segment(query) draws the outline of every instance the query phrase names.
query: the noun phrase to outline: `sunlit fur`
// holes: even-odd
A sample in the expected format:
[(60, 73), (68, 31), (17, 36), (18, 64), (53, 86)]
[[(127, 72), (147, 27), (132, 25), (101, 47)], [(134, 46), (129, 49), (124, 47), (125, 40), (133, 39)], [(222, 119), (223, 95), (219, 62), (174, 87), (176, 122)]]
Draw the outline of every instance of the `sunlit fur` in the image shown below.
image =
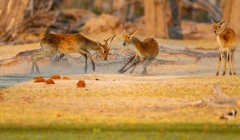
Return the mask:
[[(137, 31), (137, 29), (135, 29), (129, 33), (124, 33), (123, 35), (124, 39), (124, 43), (123, 44), (124, 46), (129, 45), (133, 45), (136, 49), (137, 52), (134, 55), (127, 63), (126, 65), (119, 70), (119, 73), (123, 73), (127, 71), (129, 68), (133, 67), (132, 71), (130, 72), (131, 74), (134, 70), (136, 65), (137, 65), (146, 61), (145, 65), (144, 63), (142, 74), (147, 74), (147, 70), (146, 69), (149, 64), (156, 58), (159, 52), (158, 43), (154, 38), (146, 38), (143, 42), (139, 40), (135, 37), (135, 35)], [(132, 65), (125, 69), (124, 68), (135, 58), (137, 58), (137, 61), (132, 64)], [(125, 30), (123, 31), (125, 32)]]
[[(212, 21), (212, 24), (214, 32), (216, 35), (216, 39), (219, 49), (219, 56), (218, 69), (216, 73), (216, 75), (220, 75), (219, 74), (220, 67), (222, 58), (223, 55), (225, 60), (224, 63), (224, 69), (222, 75), (225, 75), (226, 73), (226, 64), (228, 60), (229, 74), (232, 75), (232, 70), (233, 68), (233, 74), (236, 75), (236, 71), (234, 65), (234, 56), (236, 48), (236, 35), (234, 31), (230, 28), (223, 30), (223, 25), (224, 27), (225, 21), (223, 20), (218, 23), (216, 23)], [(231, 66), (232, 63), (232, 67)]]
[(110, 37), (108, 40), (104, 40), (104, 43), (102, 44), (98, 42), (93, 41), (78, 33), (79, 34), (49, 34), (44, 37), (40, 42), (42, 48), (42, 52), (37, 53), (33, 55), (32, 68), (32, 74), (34, 71), (34, 65), (36, 68), (36, 70), (39, 74), (40, 72), (38, 68), (37, 61), (45, 57), (51, 57), (57, 54), (58, 53), (68, 53), (77, 52), (81, 54), (85, 59), (85, 74), (87, 70), (87, 58), (89, 57), (92, 63), (92, 68), (94, 72), (95, 70), (95, 64), (89, 51), (87, 50), (94, 50), (98, 51), (99, 55), (105, 59), (103, 60), (107, 60), (107, 55), (110, 50), (107, 41), (111, 38), (113, 39), (116, 36)]

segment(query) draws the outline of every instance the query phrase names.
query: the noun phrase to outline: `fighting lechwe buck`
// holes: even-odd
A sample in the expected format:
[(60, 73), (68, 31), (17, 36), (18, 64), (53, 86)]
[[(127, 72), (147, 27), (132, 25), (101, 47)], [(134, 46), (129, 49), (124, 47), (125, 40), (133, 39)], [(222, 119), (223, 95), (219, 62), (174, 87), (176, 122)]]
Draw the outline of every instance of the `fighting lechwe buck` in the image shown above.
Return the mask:
[[(146, 62), (143, 67), (142, 75), (143, 74), (147, 74), (147, 67), (157, 56), (159, 52), (158, 43), (154, 38), (146, 38), (143, 42), (136, 38), (135, 35), (137, 31), (137, 29), (132, 30), (130, 34), (126, 33), (124, 25), (124, 22), (123, 25), (123, 32), (124, 42), (123, 44), (124, 46), (129, 45), (134, 45), (137, 51), (123, 67), (117, 72), (122, 73), (124, 73), (125, 72), (132, 67), (133, 67), (132, 71), (129, 73), (132, 73), (137, 65), (141, 63)], [(138, 59), (127, 68), (125, 70), (125, 68), (130, 62), (134, 60), (134, 58), (136, 58)]]
[(229, 69), (229, 74), (232, 75), (231, 67), (230, 63), (232, 63), (233, 73), (235, 75), (236, 75), (236, 71), (234, 65), (234, 56), (236, 48), (236, 35), (234, 31), (230, 28), (223, 30), (223, 27), (225, 23), (225, 20), (222, 19), (219, 23), (215, 23), (212, 19), (212, 23), (214, 31), (214, 32), (216, 35), (216, 40), (219, 47), (219, 54), (218, 69), (216, 73), (216, 75), (219, 75), (219, 73), (222, 57), (224, 54), (224, 69), (222, 75), (225, 75), (226, 73), (226, 64), (228, 60), (228, 66), (230, 70)]
[[(95, 70), (95, 64), (89, 51), (87, 50), (94, 50), (98, 51), (99, 55), (102, 57), (106, 60), (107, 60), (107, 55), (110, 50), (112, 42), (116, 34), (110, 37), (106, 40), (105, 39), (103, 44), (100, 43), (87, 38), (84, 36), (78, 33), (79, 34), (49, 34), (44, 37), (40, 42), (40, 44), (42, 48), (42, 52), (37, 53), (33, 55), (32, 66), (31, 72), (33, 73), (34, 71), (34, 65), (36, 68), (36, 72), (40, 73), (37, 63), (37, 61), (45, 57), (51, 57), (57, 54), (58, 53), (66, 53), (79, 52), (85, 59), (85, 74), (87, 70), (87, 58), (89, 57), (92, 63), (92, 68), (94, 72)], [(110, 39), (110, 43), (109, 45), (109, 41)]]

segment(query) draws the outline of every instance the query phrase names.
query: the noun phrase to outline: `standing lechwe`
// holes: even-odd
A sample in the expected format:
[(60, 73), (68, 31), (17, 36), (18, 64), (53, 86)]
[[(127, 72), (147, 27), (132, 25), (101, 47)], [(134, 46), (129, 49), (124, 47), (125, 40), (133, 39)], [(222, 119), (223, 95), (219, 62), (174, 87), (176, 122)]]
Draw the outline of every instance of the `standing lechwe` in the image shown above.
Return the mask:
[(225, 23), (225, 20), (222, 19), (220, 22), (216, 23), (212, 20), (212, 24), (213, 26), (214, 32), (216, 35), (216, 39), (218, 46), (219, 50), (219, 54), (218, 69), (216, 73), (216, 75), (219, 75), (219, 73), (222, 57), (224, 54), (224, 69), (222, 75), (225, 75), (226, 73), (226, 63), (228, 60), (229, 74), (232, 75), (232, 74), (230, 62), (232, 64), (233, 72), (234, 75), (236, 75), (236, 71), (234, 65), (234, 56), (236, 48), (236, 36), (235, 31), (230, 28), (226, 28), (228, 29), (223, 30), (223, 27)]

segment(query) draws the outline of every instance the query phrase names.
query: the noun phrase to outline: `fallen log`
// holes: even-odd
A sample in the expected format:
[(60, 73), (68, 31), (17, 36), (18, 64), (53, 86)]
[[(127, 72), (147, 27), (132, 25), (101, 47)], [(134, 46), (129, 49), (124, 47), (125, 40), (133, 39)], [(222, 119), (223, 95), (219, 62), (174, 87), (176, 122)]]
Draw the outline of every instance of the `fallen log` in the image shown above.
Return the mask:
[(13, 41), (7, 45), (15, 45), (20, 44), (33, 43), (35, 43), (41, 41), (37, 39), (35, 40), (19, 40)]
[(203, 58), (208, 57), (217, 57), (220, 55), (217, 53), (209, 52), (205, 53), (193, 51), (192, 50), (188, 50), (184, 49), (184, 50), (173, 49), (161, 46), (158, 48), (163, 52), (174, 55), (185, 55), (193, 57), (199, 57)]
[(240, 102), (236, 99), (227, 95), (228, 94), (223, 93), (221, 89), (215, 84), (214, 83), (213, 91), (213, 95), (214, 93), (213, 97), (211, 97), (209, 98), (204, 100), (202, 97), (201, 101), (199, 101), (196, 103), (189, 104), (184, 107), (190, 106), (203, 107), (207, 106), (208, 107), (222, 108), (237, 107), (240, 105)]

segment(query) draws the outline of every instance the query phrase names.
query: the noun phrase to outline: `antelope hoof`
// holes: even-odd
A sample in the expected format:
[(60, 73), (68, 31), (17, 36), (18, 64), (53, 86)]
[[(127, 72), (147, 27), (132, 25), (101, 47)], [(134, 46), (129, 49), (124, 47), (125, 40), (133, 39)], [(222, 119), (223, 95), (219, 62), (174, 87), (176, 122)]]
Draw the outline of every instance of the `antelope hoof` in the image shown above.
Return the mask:
[(147, 70), (143, 70), (142, 74), (147, 74)]
[(226, 72), (225, 70), (222, 74), (223, 77), (226, 73)]
[(120, 72), (124, 70), (122, 67), (120, 70), (117, 71)]
[(218, 70), (216, 73), (216, 76), (220, 75), (219, 74)]
[(232, 75), (232, 73), (233, 72), (229, 71), (229, 75)]
[(126, 72), (128, 70), (122, 70), (118, 72), (122, 74)]
[(236, 75), (236, 71), (235, 72), (234, 70), (233, 75)]
[(117, 73), (122, 74), (123, 73), (123, 69), (121, 69), (117, 71), (119, 72)]

